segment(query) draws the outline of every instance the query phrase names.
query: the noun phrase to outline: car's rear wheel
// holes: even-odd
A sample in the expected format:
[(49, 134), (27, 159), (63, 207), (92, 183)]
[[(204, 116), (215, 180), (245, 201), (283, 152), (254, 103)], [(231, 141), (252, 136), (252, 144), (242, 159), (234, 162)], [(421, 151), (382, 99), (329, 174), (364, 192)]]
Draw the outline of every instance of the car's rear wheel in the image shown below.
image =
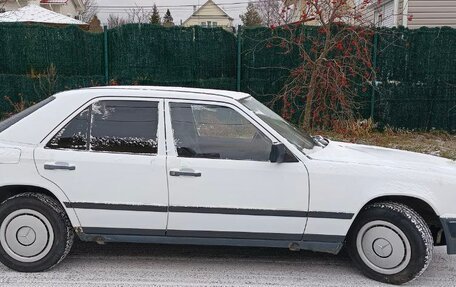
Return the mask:
[(47, 270), (63, 260), (70, 250), (73, 243), (74, 233), (67, 216), (60, 204), (50, 197), (41, 194), (25, 193), (13, 197), (3, 202), (0, 207), (0, 260), (3, 264), (12, 269), (23, 272), (35, 272)]
[(348, 239), (348, 250), (355, 264), (364, 274), (373, 279), (382, 282), (394, 284), (402, 284), (411, 281), (423, 273), (431, 261), (433, 249), (433, 238), (428, 226), (420, 215), (406, 205), (390, 202), (376, 203), (369, 205), (360, 213), (351, 230)]

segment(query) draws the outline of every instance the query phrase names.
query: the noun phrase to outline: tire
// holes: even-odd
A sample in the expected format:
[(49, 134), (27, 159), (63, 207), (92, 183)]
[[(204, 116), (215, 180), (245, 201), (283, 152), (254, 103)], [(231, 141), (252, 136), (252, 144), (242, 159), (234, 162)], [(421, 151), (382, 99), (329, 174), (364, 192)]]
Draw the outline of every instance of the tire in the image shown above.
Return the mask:
[(418, 278), (427, 268), (432, 259), (433, 247), (433, 238), (430, 229), (421, 216), (408, 206), (392, 202), (370, 204), (362, 210), (351, 228), (347, 242), (347, 250), (355, 265), (369, 278), (385, 283), (400, 285)]
[(53, 267), (65, 258), (71, 249), (74, 239), (74, 232), (66, 213), (58, 202), (49, 196), (33, 193), (23, 193), (10, 198), (4, 201), (0, 206), (0, 260), (3, 264), (11, 269), (21, 272), (38, 272), (47, 270)]

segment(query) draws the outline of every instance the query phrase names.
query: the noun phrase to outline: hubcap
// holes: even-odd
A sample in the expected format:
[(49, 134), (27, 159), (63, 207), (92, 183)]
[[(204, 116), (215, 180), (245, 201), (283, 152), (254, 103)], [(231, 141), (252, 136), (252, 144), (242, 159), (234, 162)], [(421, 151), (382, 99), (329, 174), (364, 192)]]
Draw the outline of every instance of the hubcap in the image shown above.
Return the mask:
[(36, 238), (36, 234), (32, 227), (27, 226), (23, 226), (25, 227), (20, 228), (17, 233), (17, 238), (18, 242), (24, 246), (28, 246), (32, 245), (35, 242)]
[(47, 218), (39, 212), (28, 209), (22, 209), (13, 212), (6, 217), (0, 226), (0, 243), (6, 253), (14, 259), (23, 262), (35, 262), (41, 259), (47, 255), (52, 247), (54, 239), (54, 234), (52, 226)]
[(377, 220), (365, 224), (360, 230), (357, 236), (356, 246), (357, 246), (358, 253), (365, 264), (375, 271), (384, 274), (394, 274), (398, 273), (406, 268), (410, 261), (411, 255), (411, 251), (410, 242), (402, 231), (396, 226), (391, 223), (385, 221)]

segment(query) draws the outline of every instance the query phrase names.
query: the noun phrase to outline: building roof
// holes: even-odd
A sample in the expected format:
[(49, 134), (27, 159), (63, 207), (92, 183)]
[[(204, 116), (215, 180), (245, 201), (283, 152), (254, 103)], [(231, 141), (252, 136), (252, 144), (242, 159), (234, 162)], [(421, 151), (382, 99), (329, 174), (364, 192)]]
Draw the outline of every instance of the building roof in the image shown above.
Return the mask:
[(192, 18), (197, 17), (204, 17), (208, 15), (200, 15), (200, 12), (210, 5), (213, 5), (221, 12), (221, 16), (228, 18), (230, 20), (235, 20), (227, 14), (224, 10), (213, 1), (212, 0), (208, 0), (207, 2), (200, 7), (186, 20), (185, 20), (183, 24), (185, 25), (186, 22)]
[[(47, 9), (34, 4), (30, 4), (17, 10), (5, 12), (0, 14), (0, 22), (24, 22), (41, 23), (52, 24), (75, 25), (88, 25), (83, 22), (61, 14), (51, 11)], [(56, 0), (47, 0), (50, 1), (58, 1)]]
[(41, 0), (40, 3), (43, 4), (65, 4), (69, 1), (67, 0)]
[[(40, 0), (40, 4), (58, 5), (63, 5), (67, 4), (70, 0)], [(76, 7), (80, 7), (83, 8), (85, 7), (84, 3), (80, 0), (73, 0), (73, 4), (74, 3)]]

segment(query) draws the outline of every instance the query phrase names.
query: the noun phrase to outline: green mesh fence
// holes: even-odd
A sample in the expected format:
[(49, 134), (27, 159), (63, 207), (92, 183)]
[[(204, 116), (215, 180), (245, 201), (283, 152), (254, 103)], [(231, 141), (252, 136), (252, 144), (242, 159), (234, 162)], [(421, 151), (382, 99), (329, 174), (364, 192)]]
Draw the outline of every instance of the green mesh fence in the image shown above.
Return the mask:
[[(268, 28), (247, 28), (242, 30), (241, 38), (242, 40), (241, 67), (241, 90), (250, 94), (270, 107), (275, 94), (279, 93), (289, 76), (290, 70), (299, 65), (299, 55), (293, 50), (288, 53), (284, 53), (284, 49), (280, 48), (275, 41), (275, 37), (287, 37), (286, 31), (278, 29), (273, 31)], [(281, 111), (282, 107), (280, 102), (276, 102), (272, 108), (279, 112)], [(300, 112), (298, 111), (291, 120), (297, 124)], [(307, 30), (314, 30), (312, 28)]]
[(385, 83), (380, 85), (380, 90), (375, 102), (375, 119), (381, 123), (386, 124), (392, 124), (397, 127), (401, 127), (409, 129), (420, 129), (427, 130), (435, 128), (456, 132), (456, 86), (450, 85), (446, 82), (438, 80), (439, 81), (417, 82)]
[[(382, 125), (387, 125), (403, 128), (428, 130), (434, 128), (456, 132), (456, 29), (446, 28), (423, 28), (415, 30), (403, 29), (382, 29), (378, 31), (377, 66), (377, 83), (374, 94), (374, 120)], [(266, 103), (271, 99), (271, 95), (278, 94), (288, 76), (288, 71), (300, 63), (299, 57), (292, 53), (283, 54), (284, 50), (279, 47), (272, 47), (267, 43), (272, 37), (271, 31), (266, 28), (257, 28), (253, 29), (245, 29), (242, 34), (242, 90), (250, 93)], [(372, 90), (358, 92), (359, 115), (365, 118), (370, 117), (371, 112)], [(316, 29), (308, 26), (309, 30)]]
[(38, 25), (26, 25), (13, 23), (13, 24), (0, 24), (0, 55), (2, 55), (2, 61), (0, 61), (0, 74), (11, 74), (24, 75), (34, 73), (42, 73), (46, 71), (52, 63), (58, 68), (59, 75), (71, 76), (76, 75), (86, 76), (95, 75), (103, 75), (103, 37), (99, 34), (88, 33), (76, 27), (56, 28)]
[[(456, 30), (449, 28), (423, 28), (418, 30), (396, 29), (380, 29), (377, 56), (378, 79), (374, 95), (374, 120), (381, 124), (412, 129), (444, 129), (456, 132), (456, 52)], [(236, 90), (237, 81), (237, 40), (235, 35), (222, 29), (186, 28), (181, 27), (165, 28), (148, 25), (127, 25), (107, 31), (107, 41), (109, 80), (121, 84), (162, 85), (182, 86)], [(6, 95), (13, 101), (37, 102), (55, 92), (82, 87), (106, 84), (104, 33), (95, 34), (83, 31), (76, 27), (56, 28), (41, 25), (1, 24), (0, 29), (0, 52), (3, 57), (0, 63), (0, 113), (12, 112), (12, 105), (4, 99)], [(273, 33), (267, 28), (244, 29), (241, 34), (242, 41), (240, 79), (241, 90), (250, 93), (265, 103), (280, 91), (291, 69), (299, 64), (295, 51), (284, 55), (281, 49), (268, 45)], [(370, 116), (371, 91), (361, 92), (358, 98), (360, 105), (359, 113), (366, 118)], [(56, 75), (49, 75), (50, 65), (55, 65)]]
[(108, 35), (109, 41), (110, 77), (121, 84), (173, 85), (226, 89), (235, 89), (236, 67), (236, 39), (234, 35), (221, 28), (213, 29), (206, 29), (199, 27), (186, 28), (182, 27), (164, 28), (151, 25), (126, 25), (119, 28), (110, 30)]
[(416, 30), (398, 29), (383, 29), (379, 31), (378, 64), (378, 90), (375, 103), (375, 119), (380, 122), (410, 129), (445, 129), (449, 131), (456, 131), (456, 52), (456, 30), (444, 26), (444, 28), (421, 28)]

